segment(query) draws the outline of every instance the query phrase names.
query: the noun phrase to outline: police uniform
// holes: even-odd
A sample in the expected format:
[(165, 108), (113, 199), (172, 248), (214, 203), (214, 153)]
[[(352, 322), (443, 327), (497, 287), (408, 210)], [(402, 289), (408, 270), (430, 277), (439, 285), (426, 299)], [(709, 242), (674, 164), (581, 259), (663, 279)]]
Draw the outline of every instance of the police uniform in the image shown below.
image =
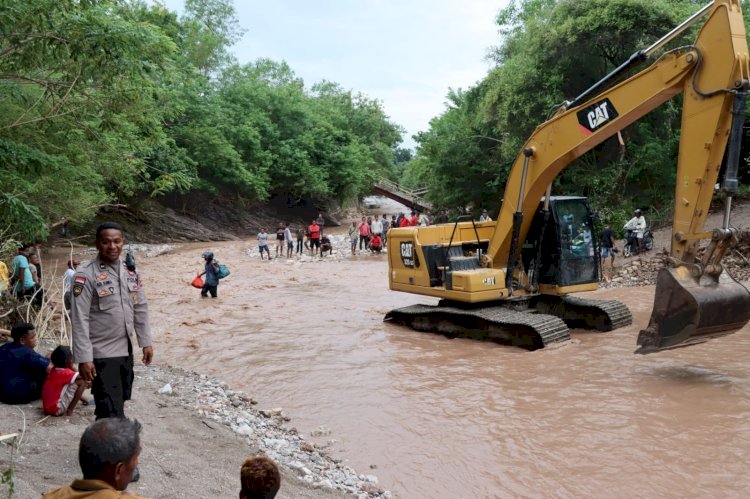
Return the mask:
[(151, 338), (146, 297), (137, 271), (130, 271), (122, 259), (112, 263), (102, 262), (98, 256), (93, 260), (82, 263), (73, 277), (71, 318), (72, 322), (73, 356), (77, 363), (94, 362), (97, 374), (92, 383), (92, 390), (96, 403), (96, 419), (111, 417), (124, 417), (124, 401), (130, 399), (133, 379), (133, 351), (131, 338), (134, 333), (141, 348), (151, 346)]

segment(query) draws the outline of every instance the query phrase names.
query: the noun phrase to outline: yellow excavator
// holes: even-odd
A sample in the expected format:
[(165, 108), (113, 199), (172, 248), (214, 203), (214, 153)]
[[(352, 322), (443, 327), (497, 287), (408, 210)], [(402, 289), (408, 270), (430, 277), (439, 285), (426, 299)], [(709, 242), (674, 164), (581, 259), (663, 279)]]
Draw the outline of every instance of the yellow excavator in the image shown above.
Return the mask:
[[(750, 321), (750, 292), (728, 274), (720, 263), (727, 250), (737, 243), (736, 230), (730, 226), (731, 204), (738, 187), (737, 172), (749, 79), (747, 42), (739, 0), (714, 0), (649, 47), (639, 52), (575, 99), (564, 103), (551, 119), (537, 127), (520, 152), (509, 174), (497, 221), (475, 222), (462, 216), (453, 224), (391, 229), (387, 235), (390, 289), (441, 298), (438, 305), (415, 305), (390, 311), (384, 318), (420, 330), (487, 339), (533, 350), (570, 338), (569, 326), (609, 331), (633, 322), (627, 306), (615, 300), (603, 301), (572, 297), (571, 293), (598, 289), (599, 257), (592, 213), (585, 197), (552, 196), (552, 181), (574, 160), (679, 93), (683, 93), (682, 121), (669, 263), (658, 274), (653, 310), (648, 327), (639, 333), (637, 353), (649, 353), (684, 346), (738, 330)], [(618, 84), (614, 82), (700, 20), (705, 20), (693, 44), (666, 51), (645, 69)], [(726, 196), (723, 226), (706, 232), (704, 226), (726, 150), (726, 163), (722, 189)]]

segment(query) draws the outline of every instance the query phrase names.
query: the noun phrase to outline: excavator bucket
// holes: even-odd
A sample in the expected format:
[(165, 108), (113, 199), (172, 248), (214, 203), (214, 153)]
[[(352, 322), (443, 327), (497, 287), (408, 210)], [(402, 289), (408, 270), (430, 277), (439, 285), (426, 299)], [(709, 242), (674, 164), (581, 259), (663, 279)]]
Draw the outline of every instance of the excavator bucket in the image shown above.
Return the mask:
[(717, 277), (705, 275), (698, 279), (694, 278), (687, 267), (662, 268), (658, 275), (653, 310), (648, 327), (644, 330), (640, 331), (637, 342), (639, 346), (635, 353), (646, 354), (703, 342), (711, 338), (729, 334), (743, 327), (750, 319), (750, 291), (724, 272)]

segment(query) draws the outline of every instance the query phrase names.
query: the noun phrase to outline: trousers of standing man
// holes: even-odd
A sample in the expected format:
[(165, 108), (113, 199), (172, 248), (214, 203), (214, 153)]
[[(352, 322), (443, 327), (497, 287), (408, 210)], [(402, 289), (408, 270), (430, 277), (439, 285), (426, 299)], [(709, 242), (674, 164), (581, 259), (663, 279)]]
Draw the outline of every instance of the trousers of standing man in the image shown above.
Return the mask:
[(97, 419), (112, 417), (124, 418), (124, 402), (131, 399), (132, 389), (134, 378), (134, 362), (132, 352), (132, 346), (129, 340), (129, 355), (125, 356), (94, 359), (94, 364), (97, 374), (92, 383), (91, 391), (95, 401), (95, 414)]

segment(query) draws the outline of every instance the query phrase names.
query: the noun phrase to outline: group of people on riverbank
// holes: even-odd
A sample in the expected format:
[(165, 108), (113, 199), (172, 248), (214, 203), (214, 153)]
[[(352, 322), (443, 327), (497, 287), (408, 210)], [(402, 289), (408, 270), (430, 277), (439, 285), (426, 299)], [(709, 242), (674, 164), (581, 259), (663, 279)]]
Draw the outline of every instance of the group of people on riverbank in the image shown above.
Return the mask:
[[(317, 217), (307, 226), (292, 227), (289, 222), (282, 222), (277, 225), (275, 232), (275, 249), (274, 256), (271, 255), (270, 235), (267, 228), (262, 228), (257, 235), (258, 247), (261, 259), (288, 258), (307, 252), (310, 256), (325, 256), (333, 253), (333, 244), (328, 234), (324, 233), (325, 221), (323, 214), (319, 213)], [(374, 253), (381, 253), (387, 241), (387, 233), (390, 228), (431, 225), (437, 223), (448, 223), (448, 217), (443, 209), (436, 218), (428, 211), (423, 213), (413, 209), (409, 214), (401, 212), (397, 215), (389, 215), (362, 216), (360, 220), (353, 220), (348, 230), (348, 236), (351, 242), (351, 249), (352, 255), (357, 255), (357, 249)]]
[(293, 228), (289, 222), (280, 222), (277, 226), (275, 232), (275, 256), (272, 258), (269, 243), (269, 234), (266, 228), (262, 228), (257, 235), (258, 247), (261, 259), (284, 258), (291, 258), (295, 255), (302, 255), (305, 250), (312, 256), (320, 254), (322, 258), (326, 252), (331, 253), (333, 248), (329, 237), (323, 233), (325, 222), (324, 216), (320, 212), (317, 217), (313, 219), (309, 225), (305, 227), (301, 226)]
[[(125, 241), (123, 228), (114, 222), (100, 224), (96, 231), (97, 257), (82, 264), (71, 262), (70, 312), (72, 332), (72, 349), (64, 345), (57, 346), (47, 358), (36, 352), (37, 340), (34, 324), (19, 322), (10, 331), (12, 341), (0, 346), (0, 402), (7, 404), (25, 404), (41, 398), (43, 412), (52, 416), (70, 416), (78, 403), (89, 404), (83, 392), (90, 387), (94, 400), (96, 421), (83, 432), (78, 453), (83, 479), (45, 494), (45, 498), (56, 499), (78, 497), (119, 497), (130, 482), (139, 480), (138, 458), (141, 448), (139, 422), (125, 417), (125, 402), (131, 399), (134, 377), (134, 338), (142, 350), (144, 364), (149, 365), (153, 358), (147, 299), (132, 255), (121, 257)], [(254, 460), (242, 466), (242, 490), (239, 497), (273, 497), (278, 489), (278, 470), (274, 471), (277, 480), (269, 480), (269, 465), (261, 466)], [(26, 274), (34, 259), (27, 259), (29, 246), (23, 245), (12, 267)], [(22, 292), (15, 294), (21, 298), (25, 296)]]
[[(19, 246), (17, 254), (13, 259), (9, 270), (4, 262), (0, 261), (0, 296), (7, 294), (11, 295), (21, 302), (29, 302), (37, 307), (42, 307), (48, 292), (43, 280), (39, 246), (31, 243), (26, 243)], [(64, 274), (62, 283), (64, 306), (66, 311), (70, 311), (70, 294), (72, 287), (72, 279), (76, 269), (80, 262), (74, 258), (67, 261), (67, 268)], [(54, 308), (53, 302), (48, 305)]]
[(45, 289), (42, 284), (42, 269), (39, 249), (37, 245), (26, 243), (19, 246), (17, 254), (13, 259), (9, 269), (4, 263), (0, 262), (0, 294), (9, 293), (20, 300), (31, 301), (40, 307), (43, 302)]

